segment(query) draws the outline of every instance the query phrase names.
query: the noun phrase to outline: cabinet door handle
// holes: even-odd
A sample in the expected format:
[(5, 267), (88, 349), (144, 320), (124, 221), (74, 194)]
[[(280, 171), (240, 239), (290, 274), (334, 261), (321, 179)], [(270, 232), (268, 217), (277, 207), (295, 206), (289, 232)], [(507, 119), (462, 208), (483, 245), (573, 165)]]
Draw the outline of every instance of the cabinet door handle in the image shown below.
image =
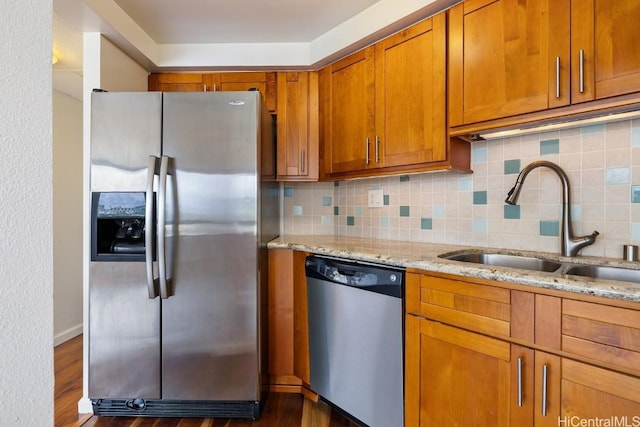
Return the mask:
[(556, 58), (556, 98), (560, 98), (560, 58), (558, 55)]
[(303, 149), (301, 149), (301, 172), (304, 173), (305, 171), (305, 150)]
[(380, 140), (378, 136), (379, 135), (376, 135), (375, 140), (375, 162), (378, 163), (380, 162), (379, 150)]
[(582, 48), (579, 52), (579, 91), (580, 93), (584, 93), (584, 51)]
[(167, 271), (166, 246), (166, 217), (167, 183), (167, 177), (169, 173), (169, 157), (164, 154), (161, 158), (159, 180), (158, 190), (157, 225), (158, 230), (157, 235), (157, 243), (158, 249), (157, 253), (158, 261), (158, 270), (160, 290), (160, 297), (163, 299), (169, 298)]
[(148, 168), (147, 185), (145, 197), (145, 255), (148, 296), (151, 300), (158, 296), (156, 290), (157, 281), (154, 277), (153, 268), (153, 255), (152, 250), (156, 249), (153, 247), (154, 237), (153, 235), (154, 227), (152, 226), (153, 216), (154, 197), (153, 186), (156, 174), (158, 157), (151, 155), (148, 160)]
[(365, 150), (366, 148), (365, 159), (365, 164), (368, 165), (369, 165), (370, 161), (369, 154), (369, 149), (370, 141), (368, 136), (366, 139), (366, 143)]
[(523, 358), (518, 356), (517, 361), (517, 399), (518, 407), (522, 407), (523, 405), (523, 393), (522, 380)]
[(541, 409), (542, 416), (546, 416), (547, 414), (547, 395), (548, 365), (544, 364), (542, 368), (542, 388), (541, 392), (542, 396)]

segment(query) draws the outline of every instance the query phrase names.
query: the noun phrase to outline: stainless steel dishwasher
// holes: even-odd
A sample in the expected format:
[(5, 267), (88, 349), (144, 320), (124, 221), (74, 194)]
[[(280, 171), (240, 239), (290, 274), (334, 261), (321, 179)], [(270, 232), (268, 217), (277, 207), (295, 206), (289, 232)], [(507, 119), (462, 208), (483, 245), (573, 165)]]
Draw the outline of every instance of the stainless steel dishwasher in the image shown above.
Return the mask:
[(308, 256), (306, 262), (310, 367), (310, 387), (323, 398), (350, 415), (360, 422), (372, 427), (403, 427), (403, 296), (404, 270), (369, 264), (316, 256)]

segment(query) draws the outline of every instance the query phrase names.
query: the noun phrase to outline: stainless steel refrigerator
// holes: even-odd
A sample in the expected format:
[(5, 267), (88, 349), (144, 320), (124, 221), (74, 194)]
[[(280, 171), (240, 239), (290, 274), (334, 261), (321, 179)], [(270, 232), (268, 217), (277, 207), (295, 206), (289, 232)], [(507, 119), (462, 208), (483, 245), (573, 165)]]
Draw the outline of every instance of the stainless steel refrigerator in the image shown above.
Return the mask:
[(106, 415), (257, 418), (260, 410), (261, 384), (265, 362), (267, 261), (266, 243), (278, 234), (278, 191), (275, 179), (273, 122), (257, 91), (239, 92), (165, 93), (120, 93), (98, 92), (92, 93), (91, 134), (91, 255), (89, 281), (89, 349), (88, 390), (95, 414)]

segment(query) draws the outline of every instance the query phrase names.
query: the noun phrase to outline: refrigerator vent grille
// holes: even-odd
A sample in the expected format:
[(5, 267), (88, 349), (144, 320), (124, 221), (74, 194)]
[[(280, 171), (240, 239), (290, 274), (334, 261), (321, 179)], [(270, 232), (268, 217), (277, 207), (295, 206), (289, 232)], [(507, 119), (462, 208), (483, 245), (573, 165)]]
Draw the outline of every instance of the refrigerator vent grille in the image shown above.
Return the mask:
[(131, 399), (94, 399), (92, 403), (94, 415), (103, 416), (131, 416), (154, 417), (187, 417), (210, 418), (238, 418), (257, 419), (260, 414), (260, 403), (256, 401), (186, 401), (146, 400), (144, 409), (132, 409), (127, 403)]

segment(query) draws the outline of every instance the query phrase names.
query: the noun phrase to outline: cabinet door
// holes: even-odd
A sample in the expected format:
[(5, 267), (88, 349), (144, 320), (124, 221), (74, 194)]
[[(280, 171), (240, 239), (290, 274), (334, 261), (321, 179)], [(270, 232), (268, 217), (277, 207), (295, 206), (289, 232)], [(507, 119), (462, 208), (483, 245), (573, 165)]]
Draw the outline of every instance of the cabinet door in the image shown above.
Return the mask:
[(571, 35), (572, 61), (575, 65), (572, 69), (572, 103), (582, 102), (640, 91), (640, 50), (638, 46), (638, 23), (640, 19), (640, 3), (636, 0), (572, 0)]
[(407, 426), (457, 426), (495, 427), (510, 425), (510, 403), (512, 386), (510, 344), (506, 342), (414, 316), (408, 314), (406, 321), (405, 413)]
[(149, 75), (148, 82), (148, 90), (151, 91), (174, 92), (188, 92), (212, 90), (213, 87), (210, 74), (193, 73), (153, 73)]
[[(450, 125), (455, 126), (543, 110), (551, 106), (569, 102), (568, 89), (569, 80), (568, 71), (569, 29), (569, 0), (469, 0), (456, 6), (450, 10)], [(560, 58), (560, 96), (567, 99), (556, 100), (556, 58)]]
[(308, 384), (310, 380), (308, 344), (307, 305), (305, 261), (309, 253), (287, 249), (269, 249), (268, 322), (268, 362), (269, 386), (272, 391), (293, 392), (300, 391), (303, 383)]
[[(594, 424), (586, 424), (587, 420), (610, 420), (610, 425), (618, 425), (625, 426), (640, 425), (640, 378), (611, 371), (601, 368), (568, 359), (562, 359), (562, 404), (560, 420), (573, 420), (575, 425), (596, 425)], [(581, 419), (585, 424), (577, 424)], [(566, 421), (563, 425), (570, 425)]]
[(371, 162), (370, 147), (375, 141), (374, 119), (375, 115), (374, 73), (374, 47), (369, 47), (333, 64), (328, 67), (328, 86), (329, 90), (327, 118), (327, 125), (325, 137), (325, 173), (336, 173), (356, 171), (365, 169)]
[(277, 100), (276, 93), (276, 73), (272, 72), (235, 72), (231, 73), (219, 73), (213, 74), (214, 81), (217, 81), (215, 90), (226, 91), (246, 91), (250, 89), (257, 89), (262, 95), (269, 111), (276, 111), (276, 104)]
[(371, 161), (372, 166), (377, 167), (401, 166), (446, 160), (446, 103), (446, 15), (442, 13), (413, 26), (376, 44), (375, 60), (376, 64), (376, 133)]
[(278, 74), (277, 133), (278, 137), (277, 151), (277, 172), (279, 180), (318, 180), (318, 87), (317, 72), (283, 72)]

